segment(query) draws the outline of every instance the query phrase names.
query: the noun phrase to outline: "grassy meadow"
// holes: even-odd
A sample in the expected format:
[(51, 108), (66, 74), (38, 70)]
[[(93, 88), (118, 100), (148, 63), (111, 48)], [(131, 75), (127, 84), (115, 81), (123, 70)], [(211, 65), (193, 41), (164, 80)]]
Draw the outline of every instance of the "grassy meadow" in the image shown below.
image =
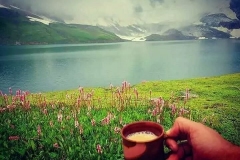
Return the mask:
[(216, 130), (226, 139), (237, 145), (240, 145), (240, 73), (223, 76), (171, 81), (145, 81), (133, 86), (129, 83), (125, 81), (117, 86), (111, 86), (104, 88), (85, 88), (81, 87), (71, 90), (57, 92), (39, 93), (32, 93), (20, 90), (13, 92), (9, 87), (9, 93), (0, 93), (0, 159), (82, 159), (86, 160), (95, 159), (107, 159), (111, 160), (123, 159), (120, 131), (125, 124), (135, 121), (144, 120), (154, 121), (162, 124), (167, 131), (171, 127), (176, 117), (181, 116), (186, 117), (192, 120), (203, 123)]

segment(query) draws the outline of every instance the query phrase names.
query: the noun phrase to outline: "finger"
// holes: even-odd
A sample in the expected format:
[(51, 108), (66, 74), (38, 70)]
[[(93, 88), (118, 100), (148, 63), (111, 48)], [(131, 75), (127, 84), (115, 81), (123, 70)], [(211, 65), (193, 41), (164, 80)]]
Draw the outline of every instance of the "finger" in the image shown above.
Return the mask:
[(178, 148), (178, 145), (176, 141), (172, 139), (168, 138), (169, 139), (166, 139), (165, 143), (167, 147), (173, 151), (173, 152), (177, 152)]
[(184, 142), (185, 143), (181, 143), (179, 146), (178, 152), (176, 153), (180, 156), (179, 157), (185, 158), (183, 157), (187, 157), (192, 155), (192, 150), (191, 146), (187, 143), (189, 142)]
[(179, 160), (179, 159), (178, 155), (174, 153), (175, 154), (171, 154), (167, 160)]
[(182, 140), (187, 139), (190, 135), (192, 129), (195, 128), (197, 123), (181, 117), (178, 117), (175, 121), (173, 126), (170, 130), (169, 129), (166, 133), (167, 136), (173, 138), (178, 138), (178, 140)]
[(185, 157), (189, 159), (190, 159), (192, 155), (192, 151), (190, 145), (187, 143), (181, 143), (178, 148), (177, 152), (171, 152), (172, 154), (171, 153), (168, 159), (169, 160), (181, 159), (185, 159)]

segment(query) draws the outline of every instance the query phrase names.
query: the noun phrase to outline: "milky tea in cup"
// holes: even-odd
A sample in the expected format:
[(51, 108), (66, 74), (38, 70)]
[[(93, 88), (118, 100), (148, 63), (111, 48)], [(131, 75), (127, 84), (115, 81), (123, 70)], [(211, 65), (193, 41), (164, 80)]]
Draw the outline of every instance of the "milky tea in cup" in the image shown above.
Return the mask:
[(147, 121), (136, 121), (138, 122), (133, 122), (128, 124), (122, 128), (121, 133), (123, 150), (124, 158), (126, 160), (163, 160), (164, 158), (164, 150), (163, 146), (164, 138), (164, 131), (163, 127), (159, 124), (155, 122)]
[(142, 131), (138, 132), (132, 133), (126, 136), (127, 139), (130, 140), (138, 142), (146, 142), (151, 141), (157, 138), (157, 136), (153, 133), (149, 131)]

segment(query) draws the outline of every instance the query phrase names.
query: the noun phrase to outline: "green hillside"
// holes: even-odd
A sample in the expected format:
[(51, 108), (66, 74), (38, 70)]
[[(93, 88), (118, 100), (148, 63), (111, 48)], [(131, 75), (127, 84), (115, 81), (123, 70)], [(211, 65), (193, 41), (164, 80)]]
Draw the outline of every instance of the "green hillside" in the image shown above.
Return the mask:
[(85, 43), (108, 42), (118, 42), (122, 40), (114, 34), (106, 31), (100, 28), (95, 26), (83, 25), (72, 24), (56, 23), (50, 23), (50, 25), (46, 25), (40, 22), (33, 22), (31, 21), (20, 13), (8, 9), (0, 8), (0, 44), (16, 44), (17, 41), (21, 44), (49, 44), (72, 43)]

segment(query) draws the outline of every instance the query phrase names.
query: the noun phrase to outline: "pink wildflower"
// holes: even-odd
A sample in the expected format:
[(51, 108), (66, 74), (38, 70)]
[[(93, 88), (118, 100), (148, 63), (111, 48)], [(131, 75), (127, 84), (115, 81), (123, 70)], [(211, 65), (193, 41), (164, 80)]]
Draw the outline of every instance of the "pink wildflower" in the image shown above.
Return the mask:
[(114, 129), (115, 134), (116, 133), (120, 133), (121, 129), (122, 128), (116, 127)]
[(189, 111), (184, 109), (185, 108), (181, 108), (179, 111), (179, 116), (181, 116), (187, 113), (189, 113)]
[(7, 108), (1, 108), (0, 106), (0, 113), (4, 112), (6, 109)]
[(97, 148), (96, 146), (97, 152), (101, 154), (103, 152), (101, 146), (102, 145), (97, 144)]
[(207, 120), (206, 116), (202, 121), (202, 123), (204, 123), (205, 124)]
[(157, 119), (157, 123), (161, 123), (160, 116), (158, 116)]
[(20, 91), (18, 90), (16, 90), (16, 97), (19, 97), (20, 95)]
[(63, 117), (60, 111), (58, 114), (58, 121), (61, 122), (62, 122), (62, 117)]
[(83, 129), (81, 125), (79, 127), (79, 133), (82, 134), (83, 134)]
[(152, 112), (151, 109), (148, 109), (148, 113), (150, 114)]
[(24, 94), (22, 95), (20, 95), (20, 101), (23, 102), (27, 99), (26, 98)]
[(16, 105), (8, 105), (7, 108), (10, 112), (11, 111), (15, 109)]
[(79, 125), (79, 123), (76, 119), (75, 121), (75, 127), (76, 129)]
[(127, 81), (123, 81), (122, 84), (122, 91), (126, 90), (127, 88)]
[(40, 136), (42, 132), (41, 133), (41, 129), (40, 125), (38, 125), (37, 130), (38, 136)]
[(131, 85), (132, 84), (128, 83), (128, 88), (130, 92), (131, 86)]
[(120, 117), (119, 123), (122, 125), (123, 124), (122, 117)]
[(157, 114), (157, 110), (155, 108), (152, 112), (152, 116), (156, 116)]
[(94, 119), (92, 119), (91, 122), (92, 126), (95, 126), (96, 124), (96, 123)]
[(68, 116), (67, 115), (66, 120), (70, 120), (70, 116)]
[(73, 118), (76, 118), (77, 116), (75, 112), (73, 112), (72, 115)]
[(53, 104), (51, 106), (53, 110), (55, 107), (55, 105)]
[(108, 116), (109, 120), (114, 119), (116, 117), (110, 112), (108, 112), (107, 118)]
[(109, 124), (109, 119), (107, 117), (101, 120), (103, 126), (104, 125)]
[(77, 106), (80, 106), (81, 100), (79, 97), (77, 100)]
[(30, 91), (25, 91), (25, 95), (28, 96), (30, 93)]
[(175, 114), (176, 112), (176, 105), (174, 103), (171, 107), (172, 111), (172, 114)]
[(51, 120), (49, 123), (52, 128), (53, 126), (53, 122)]
[(59, 143), (54, 143), (53, 146), (55, 148), (59, 148), (61, 147), (57, 144)]
[(46, 116), (48, 113), (47, 109), (45, 108), (43, 111), (43, 112)]
[(25, 109), (30, 109), (31, 108), (30, 105), (30, 101), (28, 100), (25, 104), (25, 106), (24, 104)]
[(9, 140), (11, 141), (15, 140), (19, 140), (20, 137), (18, 136), (9, 136)]

